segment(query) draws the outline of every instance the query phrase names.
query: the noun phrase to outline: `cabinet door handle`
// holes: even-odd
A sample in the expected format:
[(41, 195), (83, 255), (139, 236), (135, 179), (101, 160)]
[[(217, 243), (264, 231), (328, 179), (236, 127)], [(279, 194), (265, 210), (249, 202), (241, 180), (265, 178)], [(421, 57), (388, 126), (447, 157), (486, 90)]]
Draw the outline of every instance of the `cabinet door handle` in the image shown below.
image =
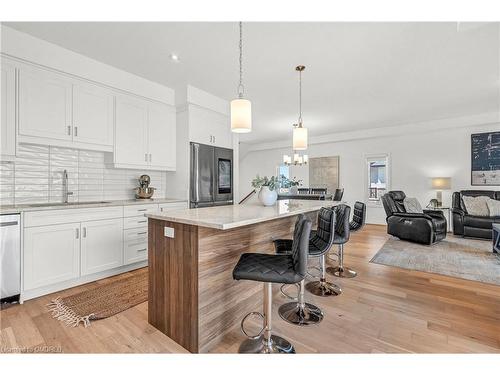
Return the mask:
[(216, 143), (216, 138), (217, 137), (213, 136), (213, 142)]
[(147, 220), (140, 220), (142, 221), (138, 221), (138, 223), (147, 223)]
[(139, 209), (136, 211), (141, 212), (147, 211), (147, 209)]
[(147, 234), (147, 232), (138, 232), (137, 235), (140, 235)]
[(67, 126), (67, 129), (68, 135), (71, 135), (71, 126)]
[(142, 252), (147, 250), (147, 248), (142, 248), (144, 249), (139, 249), (136, 251), (141, 252)]
[(211, 134), (210, 136), (210, 143), (212, 143), (212, 140), (213, 136)]
[(79, 239), (79, 228), (76, 228), (76, 239)]
[(87, 229), (85, 226), (83, 229), (83, 238), (86, 238), (87, 234)]
[(78, 128), (76, 125), (74, 128), (74, 133), (75, 137), (78, 136)]
[(152, 154), (149, 154), (149, 162), (152, 162)]
[(148, 155), (146, 152), (145, 156), (145, 160), (147, 163), (148, 159)]

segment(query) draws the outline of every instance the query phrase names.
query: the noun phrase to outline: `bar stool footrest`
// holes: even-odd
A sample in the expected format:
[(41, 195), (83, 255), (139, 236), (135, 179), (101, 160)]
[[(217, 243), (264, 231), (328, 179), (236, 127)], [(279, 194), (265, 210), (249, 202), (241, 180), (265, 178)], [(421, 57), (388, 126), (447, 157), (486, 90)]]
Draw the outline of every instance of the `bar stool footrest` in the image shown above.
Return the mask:
[(265, 328), (264, 324), (262, 328), (258, 334), (253, 336), (247, 333), (244, 327), (244, 324), (247, 319), (252, 316), (259, 316), (263, 321), (264, 322), (265, 318), (263, 314), (259, 312), (249, 312), (241, 321), (241, 326), (240, 324), (241, 331), (245, 336), (252, 340), (262, 339), (261, 338)]

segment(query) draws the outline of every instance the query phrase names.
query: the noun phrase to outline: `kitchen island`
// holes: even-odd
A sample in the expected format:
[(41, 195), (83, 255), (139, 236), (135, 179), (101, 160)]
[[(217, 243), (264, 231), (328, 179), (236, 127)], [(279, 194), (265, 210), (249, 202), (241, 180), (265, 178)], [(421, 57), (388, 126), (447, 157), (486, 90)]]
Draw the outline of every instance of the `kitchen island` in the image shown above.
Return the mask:
[(254, 203), (173, 211), (162, 213), (151, 213), (146, 215), (149, 219), (149, 247), (148, 251), (149, 279), (148, 322), (190, 351), (196, 353), (207, 352), (221, 341), (225, 335), (236, 327), (247, 312), (262, 310), (262, 283), (247, 281), (233, 281), (232, 271), (242, 253), (249, 252), (274, 252), (273, 240), (279, 238), (291, 238), (297, 214), (305, 213), (315, 219), (317, 210), (326, 205), (331, 206), (333, 202), (306, 200), (283, 200), (268, 208)]

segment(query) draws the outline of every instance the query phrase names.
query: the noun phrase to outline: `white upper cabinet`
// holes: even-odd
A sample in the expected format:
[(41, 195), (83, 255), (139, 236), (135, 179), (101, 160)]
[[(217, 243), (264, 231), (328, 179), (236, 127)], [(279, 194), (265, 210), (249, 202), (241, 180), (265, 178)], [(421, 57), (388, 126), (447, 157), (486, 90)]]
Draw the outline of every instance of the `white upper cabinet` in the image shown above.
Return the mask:
[(72, 83), (66, 78), (54, 73), (40, 69), (28, 67), (22, 67), (19, 73), (19, 134), (21, 135), (71, 141), (72, 137), (71, 107)]
[(228, 148), (232, 148), (232, 134), (230, 130), (230, 122), (229, 117), (217, 112), (196, 105), (188, 104), (189, 120), (189, 140), (192, 142), (200, 143), (214, 146)]
[(127, 93), (65, 73), (7, 58), (2, 58), (1, 103), (1, 136), (2, 156), (15, 156), (16, 142), (113, 152), (114, 166), (118, 168), (134, 168), (175, 171), (176, 167), (176, 114), (174, 106)]
[(113, 143), (114, 93), (106, 88), (43, 69), (20, 64), (19, 73), (19, 140), (22, 142), (107, 151), (112, 151)]
[(2, 61), (1, 68), (1, 108), (0, 112), (1, 118), (0, 148), (2, 156), (14, 156), (16, 148), (16, 137), (15, 133), (16, 129), (16, 117), (15, 113), (16, 109), (16, 71), (15, 67)]
[(113, 93), (108, 90), (95, 85), (80, 83), (73, 85), (73, 141), (78, 142), (111, 146), (113, 145), (113, 112), (114, 98)]
[(160, 103), (150, 103), (148, 107), (148, 140), (149, 162), (152, 167), (168, 170), (175, 170), (176, 166), (176, 114), (174, 108)]
[(174, 171), (176, 166), (176, 122), (175, 109), (167, 105), (124, 95), (116, 96), (116, 115), (114, 165), (119, 168), (139, 168)]
[(115, 138), (114, 161), (117, 167), (126, 167), (127, 165), (131, 167), (143, 167), (148, 165), (149, 157), (147, 149), (148, 138), (147, 129), (147, 124), (148, 112), (146, 103), (140, 99), (123, 95), (116, 96), (116, 117)]

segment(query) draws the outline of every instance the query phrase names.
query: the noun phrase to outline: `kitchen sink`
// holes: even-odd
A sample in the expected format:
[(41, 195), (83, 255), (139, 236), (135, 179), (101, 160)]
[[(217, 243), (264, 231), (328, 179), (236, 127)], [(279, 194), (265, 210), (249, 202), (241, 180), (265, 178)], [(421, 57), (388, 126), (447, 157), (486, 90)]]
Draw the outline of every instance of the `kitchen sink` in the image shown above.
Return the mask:
[(25, 206), (30, 207), (34, 207), (34, 208), (38, 207), (42, 207), (63, 206), (73, 206), (78, 205), (99, 204), (103, 204), (110, 203), (110, 201), (89, 201), (85, 202), (81, 202), (55, 203), (49, 203), (29, 204)]

